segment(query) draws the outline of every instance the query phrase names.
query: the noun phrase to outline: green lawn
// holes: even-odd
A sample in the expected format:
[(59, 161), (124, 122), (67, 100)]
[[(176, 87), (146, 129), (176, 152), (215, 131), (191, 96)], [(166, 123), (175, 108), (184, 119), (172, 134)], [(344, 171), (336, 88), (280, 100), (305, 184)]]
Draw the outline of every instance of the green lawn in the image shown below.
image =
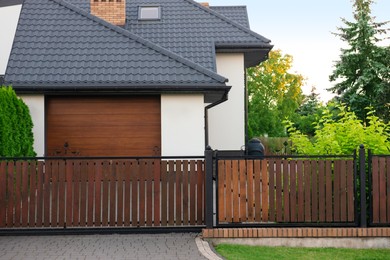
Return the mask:
[(390, 259), (390, 249), (352, 249), (330, 248), (303, 248), (281, 247), (267, 247), (253, 246), (235, 245), (222, 244), (215, 246), (217, 252), (228, 260), (239, 260), (266, 259), (287, 260), (295, 259), (304, 260), (313, 259), (317, 260), (322, 259), (327, 260), (342, 259), (340, 260), (359, 259)]

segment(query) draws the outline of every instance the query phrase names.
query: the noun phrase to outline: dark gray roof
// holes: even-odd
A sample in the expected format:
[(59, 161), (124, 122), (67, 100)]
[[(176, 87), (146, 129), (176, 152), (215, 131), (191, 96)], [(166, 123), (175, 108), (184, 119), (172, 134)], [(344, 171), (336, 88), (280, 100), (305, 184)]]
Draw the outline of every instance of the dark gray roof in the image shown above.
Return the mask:
[(237, 23), (247, 28), (250, 28), (247, 10), (247, 6), (210, 6), (209, 8), (223, 15)]
[[(199, 64), (204, 67), (215, 71), (215, 49), (225, 51), (230, 51), (234, 49), (248, 53), (250, 60), (249, 64), (257, 64), (264, 60), (269, 51), (272, 47), (269, 40), (262, 36), (250, 30), (247, 26), (236, 22), (238, 18), (242, 23), (244, 10), (247, 19), (246, 11), (242, 7), (232, 8), (223, 8), (219, 9), (220, 13), (191, 0), (127, 0), (126, 4), (127, 12), (127, 20), (126, 29), (136, 34)], [(161, 6), (162, 12), (162, 17), (161, 21), (138, 21), (138, 7), (143, 5), (157, 5)], [(89, 12), (89, 0), (66, 0), (80, 7)], [(235, 17), (231, 20), (228, 14)]]
[(219, 88), (224, 89), (226, 79), (211, 71), (135, 35), (126, 30), (108, 23), (83, 11), (64, 1), (56, 0), (26, 0), (22, 9), (5, 77), (7, 84), (12, 84), (16, 90), (32, 89), (43, 89), (53, 87), (57, 90), (78, 88), (78, 90), (97, 89), (108, 89), (114, 86), (115, 90), (132, 89), (148, 89), (152, 90), (156, 87), (176, 89), (187, 89), (191, 91), (197, 89), (211, 89)]

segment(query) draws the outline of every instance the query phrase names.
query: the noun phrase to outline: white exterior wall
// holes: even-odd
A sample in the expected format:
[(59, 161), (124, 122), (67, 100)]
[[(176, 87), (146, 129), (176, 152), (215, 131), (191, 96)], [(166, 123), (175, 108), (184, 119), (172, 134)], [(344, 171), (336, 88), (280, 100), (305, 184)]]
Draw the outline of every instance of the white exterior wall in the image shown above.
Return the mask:
[(213, 149), (224, 150), (239, 150), (245, 143), (245, 79), (244, 54), (240, 53), (217, 53), (216, 59), (217, 73), (229, 79), (227, 85), (232, 86), (228, 96), (228, 101), (209, 109), (208, 121), (209, 125), (209, 144)]
[(161, 94), (161, 156), (195, 156), (204, 155), (205, 143), (204, 116), (204, 99), (203, 94), (187, 94), (189, 95)]
[(37, 154), (37, 156), (44, 156), (45, 150), (45, 100), (44, 95), (17, 95), (22, 98), (25, 103), (29, 108), (33, 123), (34, 145), (34, 150)]

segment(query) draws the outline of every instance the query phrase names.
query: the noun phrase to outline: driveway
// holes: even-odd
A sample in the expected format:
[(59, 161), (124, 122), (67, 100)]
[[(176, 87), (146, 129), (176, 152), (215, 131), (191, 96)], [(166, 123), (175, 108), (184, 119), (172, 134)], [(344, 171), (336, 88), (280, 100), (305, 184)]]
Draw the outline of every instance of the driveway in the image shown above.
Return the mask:
[(195, 241), (197, 234), (193, 233), (172, 233), (170, 234), (137, 234), (121, 235), (117, 234), (111, 235), (87, 235), (39, 236), (0, 236), (0, 259), (72, 259), (178, 259), (207, 259), (201, 254)]

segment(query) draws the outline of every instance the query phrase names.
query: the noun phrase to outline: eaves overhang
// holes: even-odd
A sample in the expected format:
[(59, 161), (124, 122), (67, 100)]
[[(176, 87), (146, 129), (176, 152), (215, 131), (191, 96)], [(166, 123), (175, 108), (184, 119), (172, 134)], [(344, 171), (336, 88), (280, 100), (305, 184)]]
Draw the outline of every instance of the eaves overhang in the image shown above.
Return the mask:
[(245, 68), (247, 68), (259, 65), (262, 62), (268, 59), (268, 55), (273, 47), (273, 45), (266, 43), (219, 43), (215, 43), (216, 53), (244, 53), (244, 64)]
[(223, 96), (227, 95), (231, 88), (231, 86), (216, 84), (169, 84), (165, 85), (143, 84), (125, 84), (121, 83), (117, 84), (91, 84), (93, 83), (73, 84), (62, 83), (52, 84), (28, 83), (29, 84), (18, 83), (14, 84), (10, 83), (15, 91), (19, 94), (48, 94), (53, 95), (57, 94), (78, 95), (144, 95), (173, 94), (204, 94), (204, 103), (213, 103), (223, 98)]

